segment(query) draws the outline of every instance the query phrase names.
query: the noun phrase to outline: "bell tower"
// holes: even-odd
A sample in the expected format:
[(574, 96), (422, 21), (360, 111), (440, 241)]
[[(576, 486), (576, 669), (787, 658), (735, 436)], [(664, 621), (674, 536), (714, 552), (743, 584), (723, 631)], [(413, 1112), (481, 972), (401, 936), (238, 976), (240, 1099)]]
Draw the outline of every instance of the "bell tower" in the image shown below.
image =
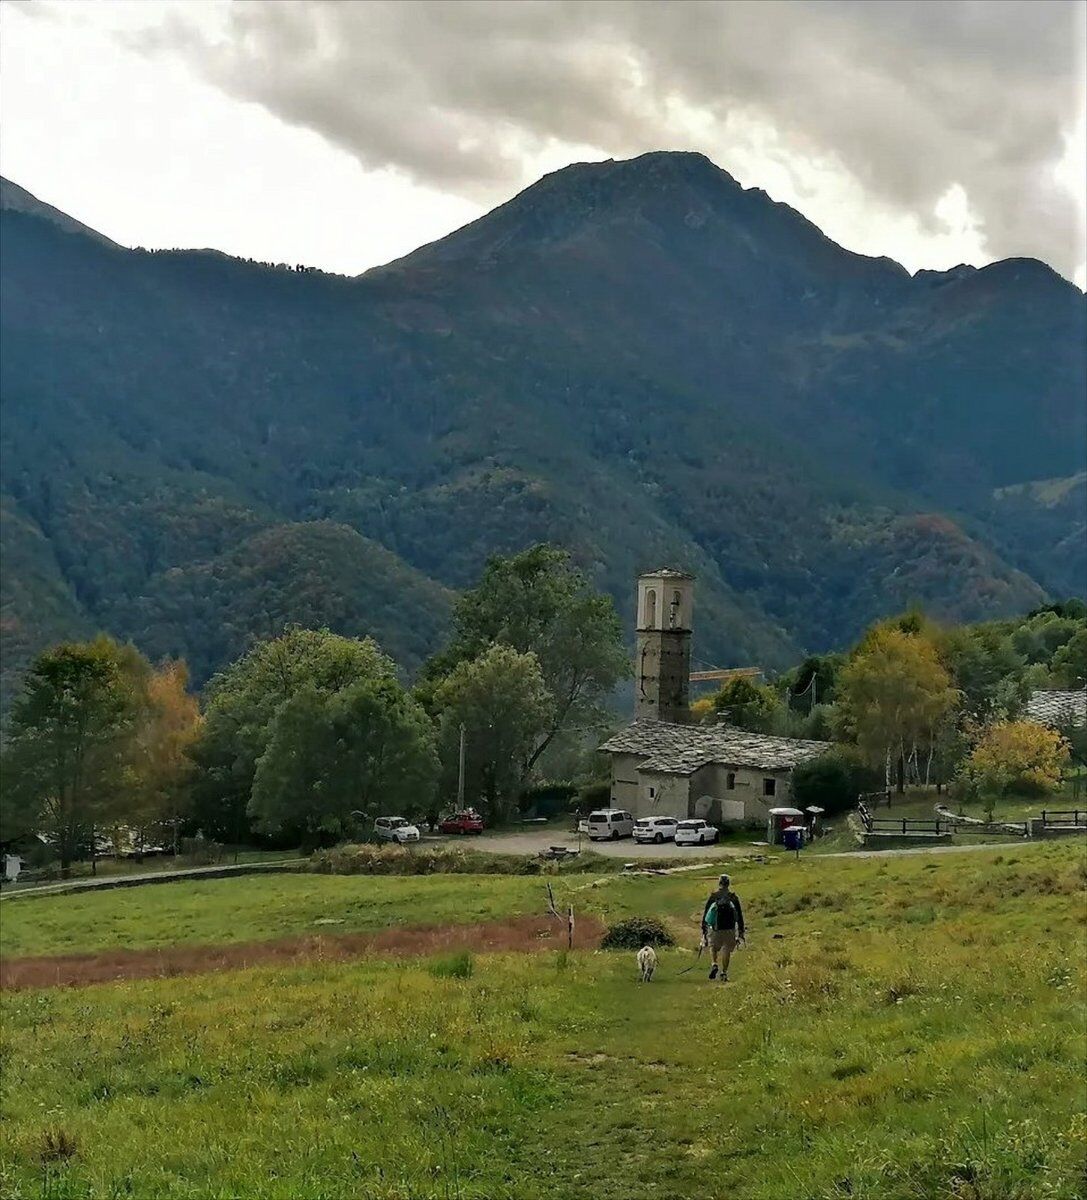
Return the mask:
[(694, 576), (666, 567), (639, 576), (637, 604), (637, 649), (635, 665), (635, 718), (651, 718), (673, 723), (686, 723), (689, 719), (689, 687)]

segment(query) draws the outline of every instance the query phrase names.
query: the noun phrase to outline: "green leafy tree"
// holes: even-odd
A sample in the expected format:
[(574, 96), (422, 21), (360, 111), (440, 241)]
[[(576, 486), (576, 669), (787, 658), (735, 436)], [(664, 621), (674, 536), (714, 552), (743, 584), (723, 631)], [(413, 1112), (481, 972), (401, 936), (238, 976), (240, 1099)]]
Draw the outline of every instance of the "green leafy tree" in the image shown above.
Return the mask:
[(770, 686), (753, 683), (748, 677), (738, 676), (726, 682), (713, 699), (713, 706), (719, 720), (742, 729), (765, 733), (771, 728), (782, 705), (780, 697)]
[(994, 624), (955, 628), (939, 636), (937, 643), (943, 660), (951, 672), (961, 696), (963, 715), (976, 722), (988, 722), (996, 717), (1017, 716), (1030, 693), (1024, 675), (1026, 660), (1016, 648), (1011, 635), (1006, 629)]
[(864, 766), (840, 753), (829, 753), (795, 767), (791, 779), (792, 802), (801, 809), (811, 806), (823, 807), (828, 815), (847, 811), (855, 807), (862, 787), (867, 778)]
[(118, 816), (118, 796), (122, 796), (126, 764), (139, 708), (138, 684), (134, 667), (147, 666), (134, 651), (102, 635), (88, 643), (63, 643), (40, 654), (27, 672), (21, 694), (15, 699), (10, 719), (8, 744), (3, 754), (4, 816), (19, 830), (40, 832), (54, 840), (62, 869), (67, 870), (81, 845), (93, 844), (94, 830)]
[(798, 712), (807, 713), (819, 704), (828, 705), (834, 702), (838, 673), (846, 660), (843, 654), (810, 655), (792, 672), (787, 675), (784, 681), (787, 685), (789, 706)]
[[(892, 763), (898, 763), (898, 784), (900, 791), (909, 772), (917, 779), (928, 778), (941, 723), (958, 704), (958, 694), (931, 638), (924, 632), (908, 632), (890, 623), (877, 626), (867, 633), (840, 675), (838, 684), (840, 729), (855, 741), (865, 761), (874, 766), (883, 766), (889, 784)], [(923, 757), (925, 764), (923, 771), (918, 761)]]
[(280, 706), (272, 723), (268, 744), (256, 767), (249, 810), (260, 830), (272, 833), (301, 828), (308, 843), (323, 835), (341, 837), (381, 811), (412, 813), (426, 808), (436, 787), (439, 767), (433, 725), (423, 709), (395, 681), (381, 676), (362, 679), (335, 693), (322, 692), (309, 682)]
[(448, 795), (455, 786), (459, 760), (460, 728), (464, 726), (466, 742), (466, 799), (480, 802), (490, 822), (501, 822), (509, 817), (528, 778), (542, 731), (552, 727), (552, 701), (535, 653), (520, 653), (507, 645), (495, 644), (476, 658), (459, 663), (438, 687), (434, 700), (438, 704), (444, 789)]
[(324, 630), (294, 630), (257, 645), (210, 682), (202, 733), (194, 752), (201, 773), (194, 789), (193, 819), (206, 834), (227, 842), (240, 842), (250, 831), (249, 808), (257, 764), (269, 746), (280, 708), (308, 686), (321, 695), (333, 695), (362, 680), (395, 680), (395, 667), (372, 640), (343, 637)]
[(1059, 648), (1055, 651), (1050, 661), (1050, 673), (1053, 686), (1064, 689), (1080, 689), (1087, 686), (1087, 623), (1083, 623), (1079, 629)]
[(534, 654), (548, 700), (545, 719), (536, 731), (526, 757), (529, 770), (563, 730), (601, 723), (606, 698), (630, 671), (629, 655), (623, 645), (621, 625), (610, 596), (595, 592), (569, 560), (569, 552), (553, 546), (538, 545), (513, 556), (491, 558), (478, 585), (464, 593), (454, 608), (454, 633), (448, 648), (429, 662), (420, 694), (429, 702), (442, 680), (460, 665), (484, 655), (492, 644), (502, 644), (522, 654)]

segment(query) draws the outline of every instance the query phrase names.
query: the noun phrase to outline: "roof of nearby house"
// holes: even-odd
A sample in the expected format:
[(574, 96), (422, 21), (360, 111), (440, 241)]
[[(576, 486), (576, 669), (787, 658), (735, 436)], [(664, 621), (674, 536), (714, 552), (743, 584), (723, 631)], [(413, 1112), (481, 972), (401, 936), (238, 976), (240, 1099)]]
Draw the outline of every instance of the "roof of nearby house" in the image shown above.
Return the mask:
[(705, 726), (676, 724), (650, 719), (638, 719), (617, 733), (600, 747), (602, 751), (642, 755), (647, 760), (639, 764), (639, 770), (669, 774), (690, 775), (708, 763), (770, 770), (786, 770), (819, 756), (831, 748), (831, 743), (757, 734), (726, 725)]
[(1087, 724), (1087, 690), (1070, 691), (1048, 690), (1039, 690), (1032, 694), (1025, 707), (1026, 716), (1036, 722), (1053, 726)]

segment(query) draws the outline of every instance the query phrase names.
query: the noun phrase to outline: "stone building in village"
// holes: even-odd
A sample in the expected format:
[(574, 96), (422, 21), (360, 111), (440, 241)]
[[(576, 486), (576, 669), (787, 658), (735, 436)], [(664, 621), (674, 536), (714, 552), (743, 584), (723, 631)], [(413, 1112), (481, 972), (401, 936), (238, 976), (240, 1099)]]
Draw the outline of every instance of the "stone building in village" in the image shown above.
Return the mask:
[(791, 773), (796, 766), (828, 751), (829, 743), (749, 733), (724, 724), (710, 726), (690, 724), (689, 703), (694, 577), (665, 567), (638, 577), (634, 721), (601, 746), (611, 759), (611, 806), (641, 816), (703, 817), (714, 823), (764, 825), (770, 809), (791, 804)]

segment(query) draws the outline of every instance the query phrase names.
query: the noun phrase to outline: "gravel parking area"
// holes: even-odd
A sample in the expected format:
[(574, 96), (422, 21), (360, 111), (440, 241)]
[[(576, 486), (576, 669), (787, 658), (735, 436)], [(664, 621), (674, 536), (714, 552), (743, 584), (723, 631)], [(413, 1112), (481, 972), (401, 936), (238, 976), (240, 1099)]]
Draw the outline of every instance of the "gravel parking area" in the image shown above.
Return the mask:
[[(591, 841), (583, 834), (580, 847), (607, 856), (625, 859), (666, 859), (674, 866), (688, 859), (711, 857), (730, 857), (765, 852), (765, 848), (732, 844), (678, 847), (672, 842), (639, 844), (628, 838), (612, 841)], [(489, 833), (465, 836), (456, 835), (429, 837), (424, 840), (465, 845), (465, 847), (499, 853), (535, 855), (555, 845), (578, 849), (579, 836), (568, 831), (552, 828)]]

